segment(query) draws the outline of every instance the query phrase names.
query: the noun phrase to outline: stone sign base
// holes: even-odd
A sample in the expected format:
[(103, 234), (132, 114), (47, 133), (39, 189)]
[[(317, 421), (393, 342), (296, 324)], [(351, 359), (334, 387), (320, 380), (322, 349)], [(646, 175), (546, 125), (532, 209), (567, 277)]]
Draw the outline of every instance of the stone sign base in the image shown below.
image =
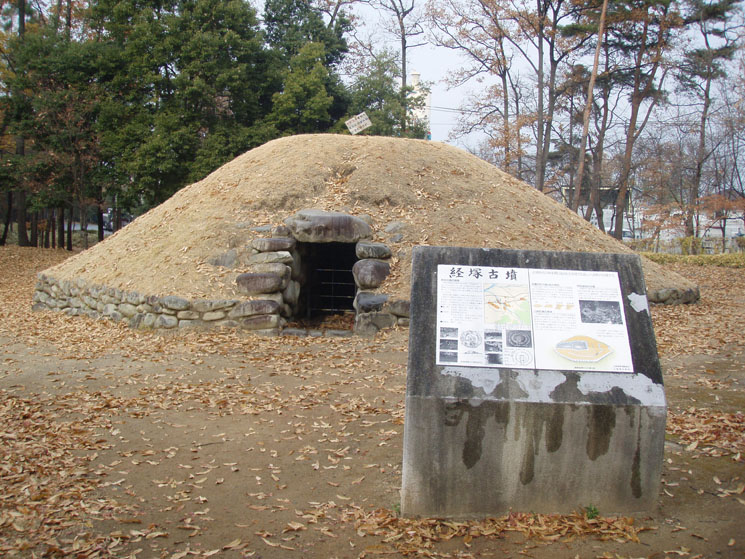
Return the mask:
[[(662, 378), (639, 259), (634, 255), (587, 254), (434, 247), (418, 247), (414, 252), (401, 504), (403, 515), (448, 518), (481, 518), (516, 511), (543, 513), (569, 512), (593, 505), (603, 514), (649, 511), (658, 496), (664, 449), (666, 405)], [(538, 269), (617, 272), (621, 295), (616, 299), (623, 308), (631, 357), (629, 371), (579, 370), (556, 370), (441, 364), (436, 357), (453, 348), (450, 340), (438, 341), (438, 300), (438, 268), (443, 274), (443, 267), (483, 267), (508, 267)]]
[(663, 457), (666, 411), (662, 389), (650, 382), (634, 390), (632, 375), (594, 372), (591, 385), (577, 373), (500, 370), (498, 384), (483, 382), (488, 371), (452, 367), (443, 369), (442, 393), (456, 394), (472, 387), (474, 394), (471, 398), (409, 396), (406, 401), (406, 430), (401, 511), (408, 516), (479, 518), (515, 510), (537, 512), (570, 512), (593, 504), (604, 514), (649, 510), (657, 497)]

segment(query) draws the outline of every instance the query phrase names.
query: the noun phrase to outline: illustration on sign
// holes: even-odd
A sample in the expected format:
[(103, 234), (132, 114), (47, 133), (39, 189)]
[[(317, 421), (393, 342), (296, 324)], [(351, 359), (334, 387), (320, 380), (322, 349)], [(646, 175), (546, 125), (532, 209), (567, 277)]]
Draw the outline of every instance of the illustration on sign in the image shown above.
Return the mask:
[(437, 314), (437, 364), (488, 367), (631, 372), (633, 368), (618, 276), (616, 272), (505, 268), (438, 265)]

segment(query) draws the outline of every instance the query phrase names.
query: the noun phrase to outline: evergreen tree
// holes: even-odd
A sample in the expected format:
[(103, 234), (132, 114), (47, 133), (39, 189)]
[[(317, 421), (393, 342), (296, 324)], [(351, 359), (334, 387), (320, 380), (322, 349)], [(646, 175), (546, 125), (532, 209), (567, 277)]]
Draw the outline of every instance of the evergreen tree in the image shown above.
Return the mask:
[(330, 113), (334, 100), (327, 88), (329, 73), (324, 64), (325, 56), (324, 46), (319, 43), (306, 43), (290, 61), (290, 65), (285, 77), (283, 90), (274, 94), (273, 108), (267, 119), (267, 123), (279, 135), (328, 131), (335, 120)]
[(344, 33), (350, 30), (350, 22), (342, 12), (328, 25), (324, 22), (321, 11), (312, 5), (309, 0), (266, 0), (264, 4), (264, 21), (268, 46), (279, 53), (286, 64), (291, 58), (299, 54), (304, 45), (310, 42), (319, 43), (324, 46), (325, 66), (330, 67), (339, 63), (348, 49)]
[(116, 159), (121, 183), (136, 185), (136, 193), (144, 195), (150, 204), (160, 202), (187, 183), (200, 179), (220, 165), (265, 140), (256, 125), (270, 109), (272, 95), (278, 83), (271, 79), (269, 58), (263, 45), (255, 10), (244, 0), (181, 0), (173, 3), (100, 0), (96, 14), (99, 33), (115, 47), (109, 80), (110, 102), (104, 112), (104, 143), (108, 154)]

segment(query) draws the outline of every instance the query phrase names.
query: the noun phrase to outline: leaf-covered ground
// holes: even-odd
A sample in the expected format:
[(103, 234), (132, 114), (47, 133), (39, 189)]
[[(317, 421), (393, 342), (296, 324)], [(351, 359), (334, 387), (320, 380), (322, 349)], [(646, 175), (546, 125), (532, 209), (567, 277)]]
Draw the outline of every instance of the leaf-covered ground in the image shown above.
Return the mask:
[(373, 339), (261, 339), (231, 332), (195, 332), (166, 335), (134, 332), (121, 325), (48, 312), (29, 312), (35, 273), (65, 258), (62, 252), (0, 247), (0, 466), (0, 557), (162, 557), (167, 558), (214, 557), (519, 557), (742, 557), (745, 549), (742, 521), (745, 516), (745, 341), (745, 270), (694, 266), (674, 268), (701, 286), (703, 300), (695, 306), (655, 307), (653, 313), (669, 402), (668, 439), (663, 484), (656, 509), (643, 518), (610, 518), (580, 502), (575, 515), (538, 515), (520, 512), (487, 521), (467, 523), (401, 519), (396, 515), (400, 483), (407, 331), (396, 331)]

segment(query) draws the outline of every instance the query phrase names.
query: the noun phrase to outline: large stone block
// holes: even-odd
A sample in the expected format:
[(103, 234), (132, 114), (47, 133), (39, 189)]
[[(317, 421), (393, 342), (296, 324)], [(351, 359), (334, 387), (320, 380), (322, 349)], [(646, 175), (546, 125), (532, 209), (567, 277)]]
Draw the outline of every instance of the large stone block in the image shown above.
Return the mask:
[(352, 269), (355, 281), (360, 289), (373, 289), (379, 287), (384, 281), (390, 272), (390, 265), (386, 262), (378, 260), (368, 259), (356, 261)]
[(360, 241), (355, 246), (356, 256), (360, 259), (366, 259), (370, 258), (377, 259), (389, 259), (392, 255), (391, 249), (386, 245), (382, 243), (375, 243), (367, 241)]
[(390, 314), (382, 312), (370, 312), (366, 313), (356, 313), (354, 332), (361, 336), (371, 337), (378, 333), (382, 329), (390, 328), (396, 325), (396, 317)]
[(283, 278), (287, 282), (290, 278), (292, 270), (291, 267), (286, 264), (278, 262), (268, 263), (250, 265), (246, 271), (248, 273), (268, 273), (277, 275)]
[(275, 274), (267, 273), (245, 273), (237, 276), (236, 281), (237, 287), (240, 292), (249, 295), (271, 293), (282, 291), (283, 286), (283, 278)]
[[(481, 519), (510, 511), (567, 512), (592, 504), (607, 514), (650, 510), (658, 495), (664, 451), (666, 404), (662, 379), (638, 256), (632, 255), (563, 253), (434, 247), (416, 247), (413, 255), (411, 309), (401, 505), (403, 515)], [(561, 314), (541, 314), (528, 303), (529, 314), (520, 316), (520, 293), (507, 286), (501, 293), (492, 293), (489, 282), (467, 284), (447, 300), (437, 282), (444, 265), (454, 273), (502, 269), (534, 269), (581, 278), (583, 271), (617, 274), (616, 290), (583, 290), (594, 295), (590, 307), (565, 309), (567, 284), (543, 285), (544, 297), (556, 296), (564, 318), (575, 312), (576, 323), (594, 321), (597, 332), (616, 328), (627, 336), (630, 353), (626, 362), (620, 342), (609, 362), (619, 369), (610, 372), (603, 361), (610, 353), (587, 357), (588, 347), (561, 329)], [(486, 350), (503, 357), (487, 359), (483, 365), (463, 364), (486, 340), (485, 332), (463, 321), (462, 333), (438, 323), (438, 309), (461, 321), (471, 307), (471, 316), (482, 314), (491, 301), (499, 308), (496, 318), (529, 322), (518, 337), (493, 335)], [(574, 351), (575, 364), (566, 368), (531, 368), (500, 365), (510, 343), (534, 346), (535, 354), (557, 362), (556, 350)], [(561, 342), (551, 347), (540, 347), (534, 334), (537, 327), (557, 329), (556, 336)], [(508, 349), (525, 358), (520, 345)], [(606, 316), (583, 316), (607, 310)]]
[(262, 252), (252, 255), (247, 259), (247, 263), (252, 266), (258, 264), (276, 263), (287, 264), (293, 264), (293, 258), (289, 251), (276, 251), (274, 252)]
[(280, 327), (280, 319), (279, 315), (259, 315), (247, 317), (240, 320), (240, 323), (243, 328), (250, 330), (266, 330)]
[(257, 238), (252, 240), (251, 245), (254, 249), (260, 252), (290, 251), (296, 246), (296, 239), (289, 237), (273, 237), (271, 238)]
[(155, 328), (169, 329), (174, 328), (178, 326), (178, 320), (176, 316), (166, 315), (159, 315), (156, 319), (154, 325)]
[(299, 283), (294, 280), (290, 280), (287, 284), (286, 288), (282, 291), (283, 298), (286, 303), (290, 305), (297, 305), (299, 299), (300, 293), (301, 288)]
[(318, 243), (335, 242), (354, 243), (362, 239), (371, 238), (373, 229), (363, 220), (348, 214), (337, 212), (330, 212), (314, 209), (303, 209), (285, 220), (285, 224), (290, 230), (293, 236), (297, 241)]
[(192, 301), (191, 309), (197, 312), (210, 312), (212, 311), (229, 309), (239, 302), (235, 300), (225, 299), (219, 300), (199, 299), (199, 300)]
[(190, 302), (186, 299), (182, 297), (173, 295), (169, 295), (161, 298), (160, 300), (160, 304), (167, 309), (175, 311), (187, 310), (190, 306)]
[(391, 313), (399, 317), (409, 318), (410, 314), (410, 301), (402, 299), (398, 299), (392, 300), (386, 305), (386, 310)]
[(278, 314), (280, 306), (276, 301), (266, 300), (253, 300), (243, 302), (235, 306), (228, 314), (229, 318), (240, 318), (264, 314)]
[(127, 303), (121, 303), (118, 308), (119, 312), (125, 317), (130, 318), (137, 313), (136, 307), (134, 305)]
[(364, 291), (359, 291), (355, 297), (353, 304), (354, 309), (359, 313), (366, 313), (376, 311), (380, 311), (388, 300), (388, 295)]

